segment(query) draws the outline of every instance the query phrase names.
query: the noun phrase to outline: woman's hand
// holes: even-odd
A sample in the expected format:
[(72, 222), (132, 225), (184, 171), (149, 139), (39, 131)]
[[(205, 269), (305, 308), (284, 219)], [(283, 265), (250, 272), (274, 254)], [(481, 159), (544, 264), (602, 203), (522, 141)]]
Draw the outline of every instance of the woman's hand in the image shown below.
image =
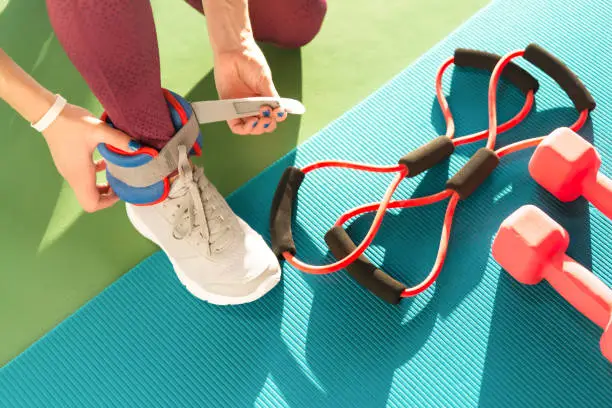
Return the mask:
[[(221, 53), (215, 57), (214, 77), (220, 99), (226, 99), (265, 96), (278, 97), (272, 78), (271, 71), (263, 54), (256, 43), (252, 41), (244, 45), (242, 49)], [(257, 135), (267, 132), (271, 132), (276, 129), (276, 122), (284, 121), (287, 115), (283, 109), (272, 109), (268, 106), (261, 109), (260, 116), (230, 120), (228, 124), (234, 133), (244, 135), (250, 134)]]
[(118, 198), (108, 185), (96, 185), (96, 173), (105, 169), (105, 162), (101, 160), (94, 163), (93, 155), (98, 143), (106, 143), (114, 146), (124, 151), (129, 151), (138, 147), (131, 140), (129, 136), (107, 125), (83, 108), (68, 104), (59, 116), (43, 133), (58, 171), (66, 180), (74, 191), (80, 204), (86, 212), (94, 212), (109, 207), (117, 202)]
[[(94, 163), (93, 158), (94, 151), (99, 143), (107, 143), (125, 151), (138, 148), (138, 144), (130, 143), (130, 136), (112, 128), (93, 116), (86, 110), (68, 103), (57, 118), (43, 133), (58, 171), (66, 180), (75, 192), (78, 200), (85, 211), (93, 212), (113, 205), (119, 199), (107, 185), (97, 186), (95, 174), (105, 168), (105, 163), (101, 161)], [(56, 99), (55, 95), (42, 86), (23, 70), (0, 48), (0, 100), (4, 100), (11, 106), (26, 120), (31, 123), (36, 122), (50, 109)]]
[[(207, 17), (207, 27), (210, 41), (214, 56), (214, 74), (216, 86), (220, 99), (230, 99), (262, 96), (279, 97), (274, 86), (270, 68), (263, 54), (254, 39), (249, 17), (247, 0), (202, 0), (204, 10)], [(273, 110), (269, 107), (262, 107), (259, 117), (250, 117), (228, 121), (230, 128), (234, 133), (244, 135), (271, 132), (276, 128), (276, 122), (285, 120), (287, 114), (281, 109)]]

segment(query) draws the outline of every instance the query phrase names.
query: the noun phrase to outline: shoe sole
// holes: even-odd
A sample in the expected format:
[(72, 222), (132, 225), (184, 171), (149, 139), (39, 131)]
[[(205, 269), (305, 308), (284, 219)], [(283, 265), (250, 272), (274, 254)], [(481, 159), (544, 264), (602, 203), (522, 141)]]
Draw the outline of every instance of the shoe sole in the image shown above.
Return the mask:
[(146, 238), (162, 249), (170, 261), (177, 276), (182, 285), (194, 296), (199, 299), (215, 305), (235, 305), (253, 302), (262, 297), (275, 287), (280, 282), (281, 274), (280, 270), (276, 273), (272, 275), (252, 293), (246, 296), (238, 297), (232, 297), (215, 294), (206, 291), (189, 279), (185, 273), (177, 266), (177, 262), (170, 256), (166, 250), (154, 237), (146, 225), (142, 224), (132, 212), (130, 206), (126, 204), (126, 211), (131, 223), (138, 232)]

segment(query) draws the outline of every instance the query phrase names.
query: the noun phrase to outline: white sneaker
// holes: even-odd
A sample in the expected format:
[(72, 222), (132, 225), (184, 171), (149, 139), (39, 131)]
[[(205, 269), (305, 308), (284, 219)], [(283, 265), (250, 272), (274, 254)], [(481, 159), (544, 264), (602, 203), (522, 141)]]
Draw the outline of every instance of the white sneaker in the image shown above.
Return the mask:
[(280, 280), (281, 270), (278, 260), (261, 236), (235, 214), (221, 195), (205, 176), (202, 168), (192, 168), (184, 146), (179, 146), (179, 175), (172, 185), (167, 199), (161, 203), (150, 206), (137, 206), (126, 204), (128, 216), (134, 227), (144, 236), (159, 246), (168, 256), (181, 283), (196, 297), (214, 304), (222, 305), (247, 303), (258, 299), (275, 287)]

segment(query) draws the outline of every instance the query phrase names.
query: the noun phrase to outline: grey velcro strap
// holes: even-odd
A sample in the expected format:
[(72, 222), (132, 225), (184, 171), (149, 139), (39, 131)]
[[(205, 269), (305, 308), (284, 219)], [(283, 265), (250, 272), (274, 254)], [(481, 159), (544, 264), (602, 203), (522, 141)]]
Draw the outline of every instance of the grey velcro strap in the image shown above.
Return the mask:
[(195, 114), (192, 114), (188, 121), (172, 138), (164, 147), (157, 156), (147, 163), (141, 166), (135, 167), (122, 167), (107, 161), (107, 170), (117, 179), (130, 186), (140, 188), (147, 187), (159, 182), (172, 173), (178, 168), (178, 147), (182, 144), (189, 151), (195, 143), (199, 134), (199, 125)]

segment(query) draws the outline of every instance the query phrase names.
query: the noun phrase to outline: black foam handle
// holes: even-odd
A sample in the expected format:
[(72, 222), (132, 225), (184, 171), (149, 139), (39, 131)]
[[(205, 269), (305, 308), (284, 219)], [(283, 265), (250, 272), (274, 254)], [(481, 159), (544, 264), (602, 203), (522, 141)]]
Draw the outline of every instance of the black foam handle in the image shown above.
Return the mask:
[(578, 111), (589, 110), (593, 110), (596, 106), (594, 99), (577, 75), (572, 71), (560, 60), (537, 44), (531, 44), (525, 49), (524, 58), (542, 70), (557, 82), (570, 98)]
[[(399, 304), (402, 298), (402, 294), (406, 287), (402, 284), (381, 270), (377, 268), (363, 254), (346, 268), (349, 273), (358, 283), (383, 300), (391, 304)], [(344, 229), (340, 226), (335, 226), (325, 234), (325, 240), (332, 253), (337, 259), (341, 259), (345, 257), (355, 250), (356, 246)]]
[[(486, 70), (492, 72), (501, 57), (496, 54), (470, 49), (459, 48), (455, 50), (454, 59), (454, 63), (458, 66), (471, 67)], [(529, 91), (537, 92), (539, 85), (538, 81), (528, 72), (516, 64), (511, 61), (504, 69), (501, 76), (510, 81), (516, 86), (526, 95)]]
[(298, 190), (304, 178), (305, 174), (299, 169), (295, 167), (288, 167), (284, 172), (280, 180), (273, 198), (270, 214), (270, 228), (272, 247), (273, 252), (280, 258), (284, 252), (289, 252), (295, 256), (296, 248), (293, 239), (291, 226), (293, 209)]
[(480, 148), (469, 160), (446, 184), (447, 188), (457, 192), (462, 200), (467, 198), (482, 184), (499, 164), (499, 158), (493, 150), (486, 148)]
[(399, 164), (405, 165), (409, 170), (408, 177), (413, 177), (429, 169), (451, 156), (454, 151), (455, 147), (452, 140), (446, 136), (440, 136), (422, 146), (407, 154), (399, 160)]

